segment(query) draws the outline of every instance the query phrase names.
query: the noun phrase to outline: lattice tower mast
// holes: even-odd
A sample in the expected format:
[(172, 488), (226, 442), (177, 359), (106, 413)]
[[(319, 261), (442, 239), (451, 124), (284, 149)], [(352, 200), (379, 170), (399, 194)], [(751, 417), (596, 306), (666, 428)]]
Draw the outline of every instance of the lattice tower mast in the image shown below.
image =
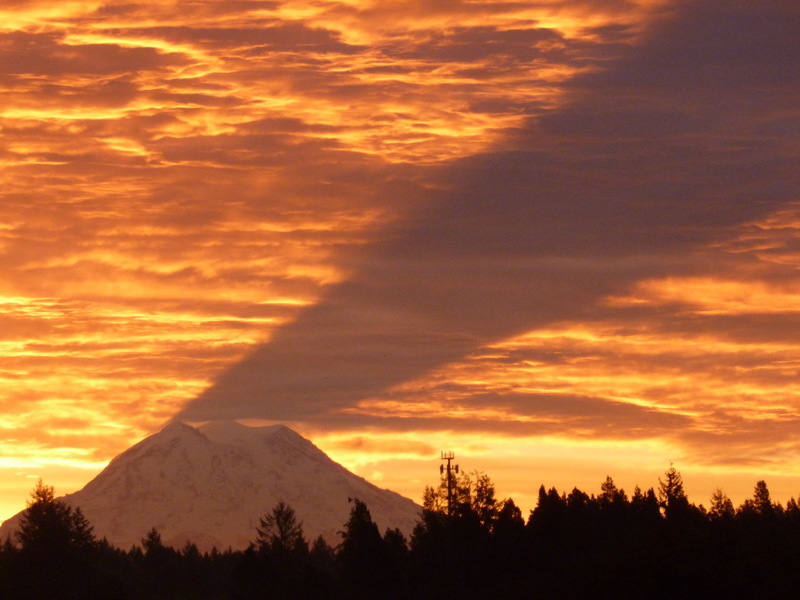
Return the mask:
[(441, 460), (446, 461), (446, 465), (440, 465), (440, 476), (446, 474), (447, 500), (447, 512), (448, 516), (452, 516), (454, 506), (453, 499), (455, 483), (455, 478), (454, 474), (458, 474), (460, 466), (451, 464), (455, 457), (454, 451), (441, 451)]

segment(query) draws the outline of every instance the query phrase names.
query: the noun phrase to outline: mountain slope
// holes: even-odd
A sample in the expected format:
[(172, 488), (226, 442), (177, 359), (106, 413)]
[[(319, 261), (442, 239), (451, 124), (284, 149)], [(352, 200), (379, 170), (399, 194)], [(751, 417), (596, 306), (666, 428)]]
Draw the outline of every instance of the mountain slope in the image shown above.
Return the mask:
[[(202, 549), (244, 548), (255, 539), (259, 520), (280, 500), (294, 508), (309, 540), (321, 534), (333, 545), (340, 541), (338, 534), (350, 514), (348, 498), (358, 498), (366, 503), (380, 528), (397, 527), (409, 535), (421, 509), (414, 502), (394, 492), (380, 489), (336, 463), (309, 441), (282, 424), (252, 429), (234, 422), (213, 422), (196, 429), (181, 423), (173, 423), (114, 458), (104, 470), (81, 490), (62, 498), (72, 506), (80, 506), (98, 534), (123, 549), (137, 543), (154, 526), (161, 534), (165, 544), (181, 547), (190, 539)], [(1, 540), (15, 527), (16, 516), (0, 527)]]

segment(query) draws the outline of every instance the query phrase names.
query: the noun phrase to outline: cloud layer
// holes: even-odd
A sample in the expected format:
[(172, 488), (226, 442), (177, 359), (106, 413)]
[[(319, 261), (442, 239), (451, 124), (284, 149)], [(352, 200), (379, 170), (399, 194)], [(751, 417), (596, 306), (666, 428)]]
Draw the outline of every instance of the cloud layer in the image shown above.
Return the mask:
[(506, 2), (196, 2), (7, 3), (1, 10), (0, 206), (2, 403), (9, 495), (51, 463), (91, 470), (166, 418), (286, 420), (346, 453), (359, 447), (390, 485), (436, 434), (444, 444), (456, 430), (492, 445), (508, 440), (660, 444), (658, 460), (681, 457), (700, 470), (755, 465), (787, 477), (797, 456), (797, 320), (800, 177), (798, 173), (799, 9), (792, 2)]

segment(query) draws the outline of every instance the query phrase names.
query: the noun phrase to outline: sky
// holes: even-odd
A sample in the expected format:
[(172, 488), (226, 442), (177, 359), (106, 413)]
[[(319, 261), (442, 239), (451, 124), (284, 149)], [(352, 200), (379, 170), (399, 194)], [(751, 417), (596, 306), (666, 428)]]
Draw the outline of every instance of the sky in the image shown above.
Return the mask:
[(739, 504), (763, 478), (776, 501), (800, 496), (800, 4), (793, 0), (194, 0), (5, 0), (0, 15), (0, 520), (20, 511), (38, 477), (62, 494), (79, 489), (121, 451), (175, 419), (190, 423), (232, 418), (250, 424), (287, 423), (357, 474), (420, 501), (424, 486), (437, 483), (441, 450), (453, 450), (462, 470), (487, 472), (501, 496), (533, 509), (539, 484), (596, 493), (607, 474), (626, 490), (654, 487), (671, 462), (682, 472), (690, 500), (705, 504), (718, 486)]

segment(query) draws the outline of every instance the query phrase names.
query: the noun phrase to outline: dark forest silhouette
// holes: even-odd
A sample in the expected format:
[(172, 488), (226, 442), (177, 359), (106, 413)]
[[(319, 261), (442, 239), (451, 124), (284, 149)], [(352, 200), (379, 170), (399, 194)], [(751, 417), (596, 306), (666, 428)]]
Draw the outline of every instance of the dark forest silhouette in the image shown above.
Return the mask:
[(53, 488), (38, 482), (16, 534), (0, 546), (0, 598), (9, 600), (66, 599), (199, 599), (413, 599), (663, 598), (800, 598), (800, 504), (791, 498), (785, 507), (772, 501), (765, 481), (757, 481), (753, 496), (736, 509), (723, 490), (715, 490), (708, 508), (689, 502), (679, 472), (671, 465), (654, 488), (643, 491), (637, 486), (630, 497), (607, 476), (596, 496), (575, 488), (568, 493), (540, 486), (537, 506), (526, 520), (512, 499), (497, 500), (492, 480), (482, 472), (443, 475), (439, 486), (425, 488), (420, 518), (409, 540), (394, 528), (381, 534), (365, 503), (355, 498), (335, 549), (321, 537), (308, 541), (300, 517), (282, 501), (263, 516), (248, 550), (216, 550), (202, 554), (190, 540), (180, 550), (164, 545), (157, 529), (146, 532), (140, 544), (124, 551), (96, 538), (84, 514), (55, 498)]

